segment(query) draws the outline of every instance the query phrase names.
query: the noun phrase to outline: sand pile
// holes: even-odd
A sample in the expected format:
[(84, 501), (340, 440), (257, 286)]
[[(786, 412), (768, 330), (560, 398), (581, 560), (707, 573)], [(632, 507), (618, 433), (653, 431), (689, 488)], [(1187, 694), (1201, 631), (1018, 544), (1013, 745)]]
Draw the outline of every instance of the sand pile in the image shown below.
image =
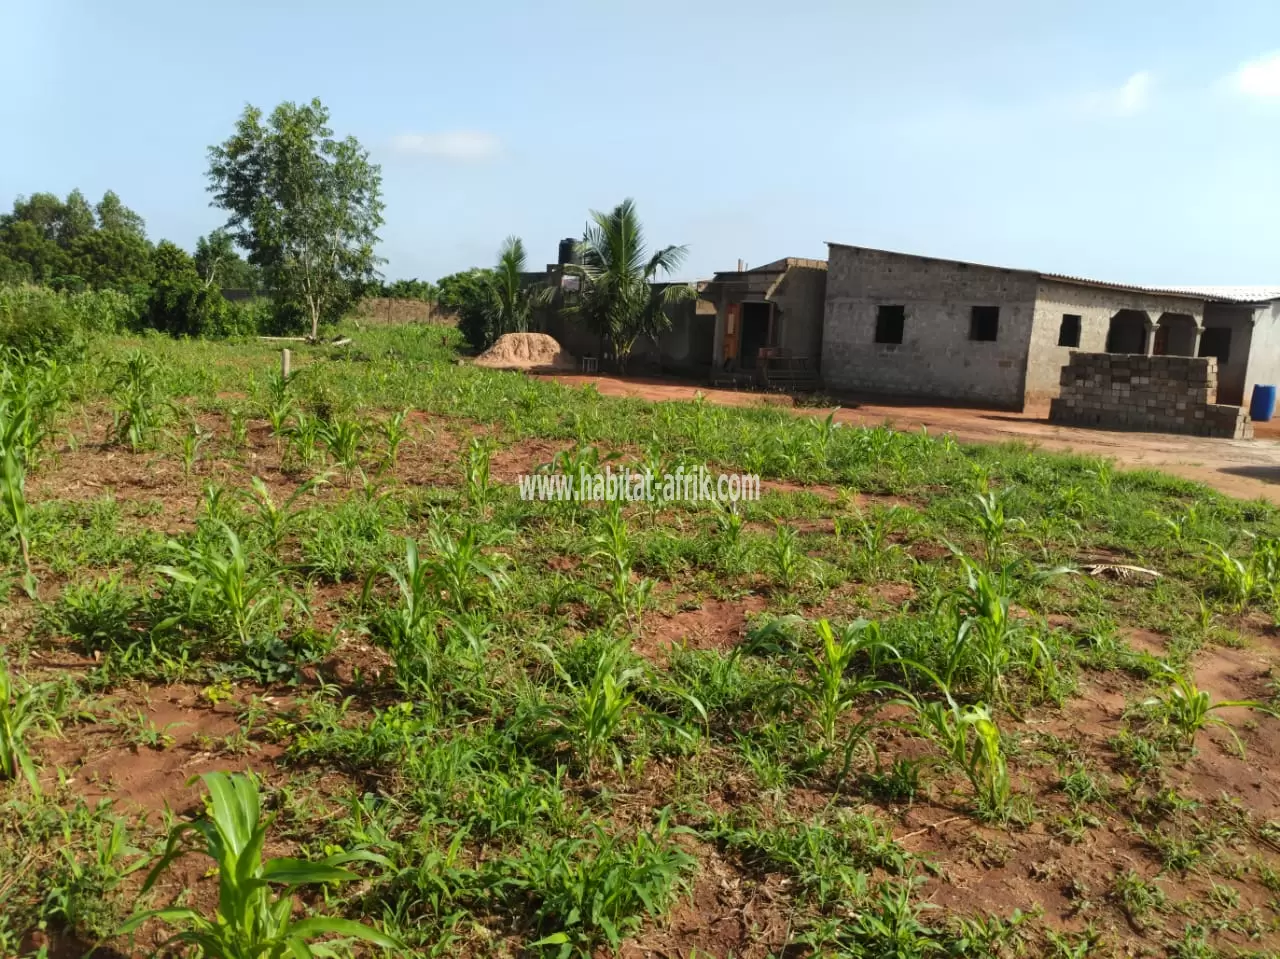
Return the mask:
[(557, 370), (573, 370), (577, 368), (574, 358), (550, 335), (539, 333), (509, 333), (503, 335), (486, 351), (474, 360), (477, 365), (497, 369), (520, 370), (552, 369)]

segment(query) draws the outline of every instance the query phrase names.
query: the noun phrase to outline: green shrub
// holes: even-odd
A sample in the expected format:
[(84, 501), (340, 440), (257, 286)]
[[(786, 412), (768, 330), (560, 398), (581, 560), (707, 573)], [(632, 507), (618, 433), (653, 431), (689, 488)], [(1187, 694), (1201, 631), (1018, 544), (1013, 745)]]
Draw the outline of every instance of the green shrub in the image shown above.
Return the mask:
[(139, 313), (135, 299), (126, 294), (115, 291), (68, 293), (32, 286), (0, 287), (0, 346), (12, 347), (27, 356), (41, 352), (51, 355), (63, 355), (81, 350), (86, 335), (118, 332), (136, 325)]

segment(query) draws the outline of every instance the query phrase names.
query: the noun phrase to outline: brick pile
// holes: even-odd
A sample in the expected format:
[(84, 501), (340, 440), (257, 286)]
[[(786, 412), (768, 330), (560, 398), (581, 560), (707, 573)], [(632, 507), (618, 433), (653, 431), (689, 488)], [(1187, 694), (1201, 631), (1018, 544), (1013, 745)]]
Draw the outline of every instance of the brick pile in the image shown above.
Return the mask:
[(1217, 392), (1217, 359), (1212, 357), (1151, 356), (1073, 351), (1061, 374), (1061, 394), (1051, 402), (1050, 421), (1067, 425), (1165, 432), (1240, 439), (1253, 437), (1253, 425), (1244, 408), (1212, 402)]

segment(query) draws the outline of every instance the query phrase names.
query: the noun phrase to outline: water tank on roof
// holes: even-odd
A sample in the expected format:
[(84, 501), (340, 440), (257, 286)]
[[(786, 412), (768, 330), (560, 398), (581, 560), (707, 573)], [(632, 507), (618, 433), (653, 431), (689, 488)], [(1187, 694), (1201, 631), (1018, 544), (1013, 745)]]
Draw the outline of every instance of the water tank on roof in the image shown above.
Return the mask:
[(573, 238), (566, 238), (559, 241), (558, 254), (558, 265), (578, 264), (577, 246), (579, 241)]

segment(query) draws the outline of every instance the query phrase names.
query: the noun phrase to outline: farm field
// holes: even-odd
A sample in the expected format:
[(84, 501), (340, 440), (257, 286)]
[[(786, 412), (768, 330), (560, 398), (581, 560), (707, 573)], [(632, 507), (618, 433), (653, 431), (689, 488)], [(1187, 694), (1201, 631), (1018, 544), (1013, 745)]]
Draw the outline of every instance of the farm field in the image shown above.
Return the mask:
[[(962, 446), (952, 438), (695, 401), (653, 403), (457, 363), (457, 333), (437, 327), (347, 328), (353, 346), (299, 350), (287, 385), (270, 343), (103, 337), (74, 363), (8, 362), (0, 386), (3, 601), (0, 615), (0, 956), (250, 955), (244, 943), (306, 939), (343, 955), (767, 957), (1268, 956), (1280, 951), (1280, 517), (1270, 503), (1235, 500), (1183, 478), (1014, 445)], [(521, 501), (515, 478), (542, 468), (567, 472), (624, 465), (760, 474), (765, 495), (734, 510), (706, 502), (661, 505)]]
[[(1040, 449), (1111, 458), (1121, 469), (1155, 469), (1203, 484), (1241, 500), (1261, 498), (1280, 504), (1280, 442), (1280, 423), (1254, 423), (1255, 440), (1234, 440), (1172, 434), (1070, 427), (1049, 422), (1047, 408), (1033, 408), (1021, 412), (960, 406), (929, 406), (928, 401), (868, 395), (838, 399), (843, 407), (836, 412), (836, 421), (849, 425), (889, 425), (898, 430), (949, 433), (962, 443), (1024, 443)], [(539, 374), (553, 376), (559, 382), (572, 385), (594, 384), (603, 395), (635, 397), (659, 401), (693, 399), (700, 391), (709, 402), (737, 406), (770, 403), (793, 409), (799, 415), (826, 415), (809, 405), (795, 405), (789, 397), (723, 389), (703, 390), (690, 382), (573, 374)]]

